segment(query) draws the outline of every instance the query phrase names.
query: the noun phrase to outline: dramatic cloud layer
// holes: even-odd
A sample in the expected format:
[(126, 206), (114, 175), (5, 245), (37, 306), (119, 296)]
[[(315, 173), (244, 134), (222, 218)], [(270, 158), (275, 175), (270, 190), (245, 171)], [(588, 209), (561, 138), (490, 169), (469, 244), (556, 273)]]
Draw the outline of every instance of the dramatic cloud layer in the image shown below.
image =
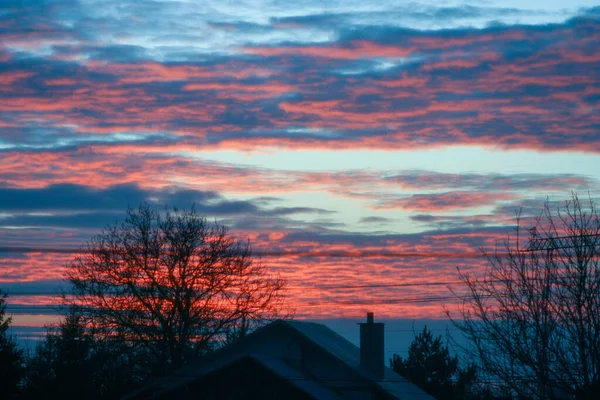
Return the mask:
[(294, 6), (278, 1), (204, 1), (201, 7), (193, 2), (92, 0), (68, 1), (34, 0), (7, 4), (0, 11), (0, 284), (17, 294), (12, 301), (15, 312), (43, 314), (71, 253), (106, 225), (122, 219), (125, 209), (143, 203), (195, 208), (232, 228), (233, 234), (250, 239), (261, 260), (290, 280), (290, 298), (300, 317), (354, 316), (370, 309), (391, 317), (441, 317), (443, 304), (453, 305), (448, 286), (456, 285), (456, 266), (481, 274), (486, 265), (478, 249), (492, 249), (510, 233), (516, 209), (526, 218), (536, 215), (544, 201), (565, 199), (571, 191), (600, 198), (600, 9), (587, 0), (578, 0), (569, 5), (535, 1), (525, 7), (515, 0), (437, 2), (425, 0), (416, 3), (308, 0)]

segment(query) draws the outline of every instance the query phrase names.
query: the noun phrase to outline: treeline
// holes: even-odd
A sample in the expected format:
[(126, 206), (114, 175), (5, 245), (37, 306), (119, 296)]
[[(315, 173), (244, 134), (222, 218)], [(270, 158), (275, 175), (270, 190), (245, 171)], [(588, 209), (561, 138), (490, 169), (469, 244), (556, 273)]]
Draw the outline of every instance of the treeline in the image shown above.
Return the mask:
[(12, 319), (5, 314), (6, 294), (0, 300), (0, 390), (4, 399), (79, 399), (84, 398), (94, 400), (119, 398), (154, 376), (150, 368), (145, 368), (147, 359), (144, 355), (117, 339), (109, 338), (102, 340), (87, 330), (81, 318), (74, 314), (67, 316), (57, 327), (49, 328), (43, 339), (29, 352), (18, 346), (16, 339), (7, 330)]
[[(123, 396), (164, 373), (164, 368), (156, 363), (156, 359), (141, 346), (136, 346), (114, 335), (92, 331), (87, 327), (82, 316), (74, 312), (66, 315), (57, 326), (48, 328), (45, 336), (29, 353), (18, 347), (16, 339), (7, 332), (12, 318), (5, 316), (6, 296), (0, 297), (0, 380), (6, 400), (61, 399), (67, 400), (84, 398), (92, 400), (115, 399)], [(390, 367), (405, 378), (413, 382), (436, 398), (442, 400), (476, 399), (481, 398), (494, 399), (492, 392), (478, 380), (477, 369), (473, 364), (462, 370), (458, 364), (458, 358), (452, 355), (440, 336), (434, 338), (431, 332), (426, 327), (414, 340), (405, 359), (395, 354), (390, 361)]]
[[(64, 276), (72, 288), (60, 298), (68, 312), (59, 325), (51, 329), (31, 354), (23, 354), (7, 331), (11, 320), (5, 316), (5, 296), (0, 299), (0, 381), (5, 399), (61, 398), (113, 399), (237, 339), (269, 320), (287, 315), (283, 301), (284, 280), (270, 274), (259, 261), (252, 259), (249, 245), (230, 236), (225, 228), (209, 223), (194, 211), (166, 210), (162, 214), (145, 205), (129, 210), (123, 224), (109, 227), (93, 238), (67, 268)], [(389, 366), (436, 398), (448, 400), (474, 398), (540, 400), (551, 399), (596, 400), (600, 389), (600, 216), (591, 198), (582, 203), (575, 194), (558, 208), (548, 202), (531, 226), (524, 230), (518, 217), (516, 234), (509, 237), (497, 252), (487, 253), (488, 269), (477, 275), (458, 270), (462, 289), (453, 291), (462, 306), (447, 316), (468, 343), (457, 352), (464, 357), (462, 368), (441, 339), (424, 330), (411, 345), (407, 358), (393, 356)]]

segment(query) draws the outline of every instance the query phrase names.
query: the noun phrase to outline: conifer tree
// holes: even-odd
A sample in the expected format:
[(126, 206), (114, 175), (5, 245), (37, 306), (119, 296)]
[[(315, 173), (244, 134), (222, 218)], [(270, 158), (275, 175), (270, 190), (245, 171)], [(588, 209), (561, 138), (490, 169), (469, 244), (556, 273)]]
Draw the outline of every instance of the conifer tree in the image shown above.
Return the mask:
[(6, 316), (6, 303), (7, 295), (0, 290), (0, 391), (5, 399), (12, 399), (16, 397), (19, 391), (20, 385), (24, 370), (23, 365), (23, 352), (19, 348), (15, 339), (8, 331), (12, 318)]
[(468, 398), (474, 384), (476, 376), (476, 370), (473, 365), (464, 370), (459, 368), (457, 356), (452, 356), (447, 346), (443, 344), (441, 336), (435, 337), (428, 328), (424, 327), (423, 331), (415, 337), (409, 348), (408, 356), (406, 360), (396, 353), (390, 361), (391, 368), (401, 376), (409, 380), (437, 399), (448, 400)]

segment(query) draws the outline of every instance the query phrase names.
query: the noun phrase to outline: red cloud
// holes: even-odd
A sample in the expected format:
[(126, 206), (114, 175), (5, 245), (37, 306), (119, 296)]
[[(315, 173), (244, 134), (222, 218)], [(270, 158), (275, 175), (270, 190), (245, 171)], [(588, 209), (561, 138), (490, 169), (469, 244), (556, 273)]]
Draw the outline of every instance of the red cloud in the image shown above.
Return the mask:
[[(402, 46), (364, 41), (351, 42), (347, 47), (338, 45), (259, 48), (251, 51), (280, 55), (283, 64), (295, 62), (290, 56), (299, 54), (318, 55), (319, 60), (309, 63), (301, 73), (288, 73), (285, 68), (270, 68), (264, 59), (233, 60), (225, 66), (185, 64), (85, 62), (74, 76), (47, 78), (45, 91), (36, 92), (43, 75), (33, 77), (33, 71), (6, 72), (0, 79), (0, 97), (4, 92), (0, 107), (11, 120), (7, 126), (26, 126), (33, 121), (43, 121), (44, 127), (57, 128), (70, 125), (73, 135), (142, 132), (168, 133), (202, 140), (202, 147), (246, 149), (268, 146), (295, 148), (364, 148), (387, 149), (425, 148), (459, 144), (560, 150), (565, 149), (565, 137), (569, 138), (569, 149), (600, 152), (598, 141), (590, 140), (600, 119), (589, 99), (598, 94), (593, 74), (581, 73), (600, 61), (599, 56), (587, 49), (597, 36), (574, 37), (568, 29), (532, 34), (533, 41), (563, 35), (569, 46), (557, 42), (516, 61), (505, 60), (497, 37), (486, 34), (454, 38), (412, 36)], [(360, 60), (413, 55), (432, 50), (437, 52), (400, 71), (386, 73), (375, 78), (370, 75), (341, 77), (330, 72), (332, 66), (321, 58)], [(339, 131), (378, 131), (382, 134), (293, 137), (287, 134), (286, 129), (298, 127)], [(498, 33), (508, 41), (523, 39), (523, 30)], [(526, 93), (529, 87), (539, 87), (548, 93), (543, 96)], [(456, 75), (436, 76), (453, 70), (465, 70)], [(115, 78), (94, 81), (96, 74)], [(556, 73), (576, 66), (572, 74)], [(248, 128), (260, 133), (247, 135)]]
[(63, 268), (68, 261), (72, 259), (72, 255), (64, 254), (37, 252), (23, 254), (24, 257), (16, 257), (8, 253), (2, 253), (2, 257), (0, 257), (0, 286), (2, 282), (28, 282), (40, 280), (58, 279), (62, 279)]
[(374, 208), (381, 209), (398, 208), (433, 213), (451, 210), (470, 209), (489, 206), (501, 201), (514, 200), (517, 196), (511, 193), (492, 193), (468, 191), (457, 191), (431, 194), (419, 194), (404, 198), (395, 200), (380, 202)]
[[(486, 269), (486, 261), (477, 248), (481, 246), (490, 248), (505, 235), (496, 233), (434, 234), (424, 235), (416, 242), (409, 242), (400, 238), (390, 239), (376, 243), (357, 245), (350, 242), (328, 243), (317, 238), (313, 240), (293, 240), (287, 231), (258, 233), (252, 230), (252, 243), (255, 254), (262, 254), (262, 260), (274, 273), (279, 273), (289, 281), (288, 296), (291, 306), (295, 308), (297, 317), (356, 317), (362, 314), (365, 307), (376, 308), (379, 315), (387, 317), (402, 317), (443, 318), (445, 307), (451, 309), (460, 302), (452, 298), (448, 285), (460, 290), (456, 269), (457, 264), (464, 270), (480, 274)], [(73, 256), (65, 253), (24, 253), (25, 258), (5, 254), (0, 263), (0, 281), (9, 282), (60, 279), (64, 266)], [(43, 297), (32, 297), (29, 303), (38, 304), (51, 300)], [(240, 237), (245, 237), (246, 232), (236, 232)]]
[(404, 57), (408, 56), (412, 53), (413, 49), (404, 48), (390, 45), (384, 45), (364, 40), (351, 42), (348, 47), (334, 46), (305, 46), (283, 47), (247, 47), (243, 50), (249, 53), (264, 56), (301, 55), (336, 59), (346, 59), (353, 60), (368, 57)]
[[(9, 85), (14, 83), (22, 79), (28, 78), (29, 77), (33, 75), (33, 73), (22, 71), (14, 71), (10, 72), (4, 72), (0, 73), (0, 85)], [(1, 58), (0, 61), (2, 61)]]

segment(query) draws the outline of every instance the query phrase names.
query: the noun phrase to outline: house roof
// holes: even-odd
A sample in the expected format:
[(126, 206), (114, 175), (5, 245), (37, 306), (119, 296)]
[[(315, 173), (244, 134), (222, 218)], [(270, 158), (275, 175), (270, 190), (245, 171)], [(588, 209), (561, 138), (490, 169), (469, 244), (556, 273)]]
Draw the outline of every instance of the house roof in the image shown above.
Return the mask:
[(357, 371), (389, 394), (399, 399), (414, 400), (434, 400), (431, 396), (415, 385), (389, 368), (385, 367), (383, 379), (378, 379), (371, 374), (360, 367), (360, 349), (346, 339), (329, 328), (322, 324), (289, 320), (285, 321), (280, 322), (293, 328), (346, 364)]
[(286, 380), (299, 389), (317, 399), (343, 400), (338, 394), (327, 388), (317, 381), (304, 374), (292, 367), (287, 363), (280, 359), (263, 355), (253, 354), (249, 356), (252, 358), (275, 374)]
[(318, 382), (294, 368), (282, 360), (277, 358), (261, 354), (252, 354), (236, 353), (226, 357), (220, 357), (212, 362), (204, 363), (197, 368), (192, 375), (178, 374), (179, 379), (173, 380), (169, 379), (168, 384), (161, 386), (161, 393), (180, 387), (197, 378), (220, 370), (243, 360), (250, 360), (262, 366), (275, 375), (287, 381), (292, 385), (315, 399), (319, 399), (342, 400), (340, 396)]
[(320, 348), (343, 363), (366, 381), (378, 387), (381, 391), (394, 398), (405, 400), (434, 400), (431, 396), (389, 368), (385, 367), (383, 379), (378, 378), (360, 367), (360, 349), (343, 337), (324, 325), (319, 323), (287, 320), (277, 320), (255, 331), (232, 345), (225, 347), (194, 363), (189, 364), (165, 378), (158, 381), (150, 387), (140, 390), (128, 398), (133, 399), (142, 398), (147, 399), (155, 397), (188, 384), (210, 373), (221, 369), (243, 359), (250, 358), (311, 396), (318, 399), (340, 399), (339, 395), (329, 389), (314, 379), (307, 376), (280, 359), (253, 352), (252, 340), (263, 335), (269, 335), (277, 331), (282, 331), (299, 336)]

